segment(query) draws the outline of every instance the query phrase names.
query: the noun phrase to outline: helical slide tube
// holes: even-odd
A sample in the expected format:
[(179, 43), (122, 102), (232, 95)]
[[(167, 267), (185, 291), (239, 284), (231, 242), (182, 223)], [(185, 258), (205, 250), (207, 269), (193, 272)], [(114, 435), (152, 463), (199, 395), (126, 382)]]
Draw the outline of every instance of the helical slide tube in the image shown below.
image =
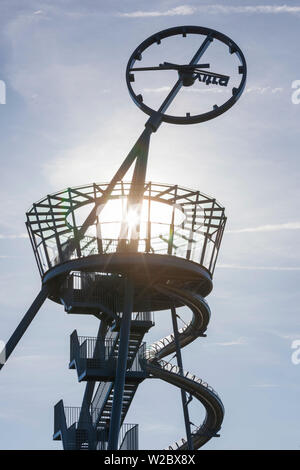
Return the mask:
[[(171, 384), (184, 390), (198, 400), (199, 400), (206, 410), (206, 414), (204, 420), (192, 433), (193, 447), (195, 450), (200, 448), (213, 437), (215, 437), (220, 429), (224, 416), (224, 408), (221, 400), (216, 392), (207, 383), (188, 372), (181, 373), (178, 367), (162, 359), (166, 356), (176, 351), (174, 335), (172, 334), (152, 344), (147, 348), (144, 356), (141, 360), (147, 372), (152, 376), (163, 380)], [(162, 293), (169, 296), (183, 304), (189, 307), (193, 314), (191, 321), (178, 331), (180, 348), (189, 344), (199, 337), (203, 335), (206, 330), (210, 317), (210, 310), (208, 305), (204, 298), (198, 294), (189, 290), (176, 287), (164, 286), (156, 286), (156, 289)], [(186, 438), (183, 438), (166, 448), (169, 450), (184, 450), (188, 449)]]

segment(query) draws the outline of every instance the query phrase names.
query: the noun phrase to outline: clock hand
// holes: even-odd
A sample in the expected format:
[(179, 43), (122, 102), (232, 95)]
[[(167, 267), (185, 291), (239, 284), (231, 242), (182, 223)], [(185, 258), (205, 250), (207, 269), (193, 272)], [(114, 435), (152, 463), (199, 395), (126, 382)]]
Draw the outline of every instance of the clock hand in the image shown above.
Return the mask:
[(144, 67), (134, 68), (130, 69), (130, 72), (137, 71), (145, 71), (168, 70), (175, 70), (179, 72), (193, 72), (198, 74), (200, 73), (212, 77), (224, 79), (230, 79), (227, 75), (220, 74), (213, 72), (202, 70), (204, 68), (208, 68), (211, 64), (202, 64), (192, 65), (188, 64), (186, 65), (182, 65), (165, 62), (157, 67)]
[(203, 68), (209, 68), (210, 65), (208, 64), (187, 65), (183, 65), (171, 64), (165, 62), (164, 64), (161, 64), (157, 67), (144, 67), (132, 68), (131, 67), (130, 72), (135, 71), (143, 71), (164, 70), (180, 70), (182, 69), (187, 70), (185, 69), (193, 70), (200, 67)]
[(166, 62), (165, 62), (162, 64), (159, 65), (167, 66), (171, 67), (175, 69), (193, 70), (197, 68), (209, 68), (210, 66), (211, 65), (207, 63), (203, 64), (192, 64), (182, 65)]
[(191, 70), (196, 73), (202, 73), (208, 76), (219, 78), (229, 79), (230, 78), (226, 75), (220, 74), (213, 72), (201, 70), (201, 69), (210, 67), (209, 66), (209, 64), (186, 65), (185, 65), (181, 65), (164, 62), (164, 65), (176, 68), (177, 70), (181, 71), (181, 68), (183, 71), (187, 71)]

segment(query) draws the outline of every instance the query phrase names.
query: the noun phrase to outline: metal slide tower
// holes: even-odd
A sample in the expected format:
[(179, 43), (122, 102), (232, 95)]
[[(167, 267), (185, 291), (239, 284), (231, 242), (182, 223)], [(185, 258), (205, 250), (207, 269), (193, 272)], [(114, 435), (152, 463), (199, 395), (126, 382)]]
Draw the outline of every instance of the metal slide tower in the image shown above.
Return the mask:
[[(160, 184), (145, 180), (150, 139), (163, 122), (178, 124), (200, 123), (214, 118), (230, 108), (242, 95), (246, 79), (246, 63), (242, 51), (230, 38), (212, 29), (196, 26), (182, 26), (164, 30), (153, 35), (140, 44), (130, 57), (126, 72), (127, 85), (132, 99), (149, 117), (142, 133), (110, 182), (106, 184), (95, 183), (67, 189), (47, 196), (35, 203), (27, 213), (27, 228), (42, 281), (41, 290), (6, 345), (6, 361), (46, 299), (62, 304), (68, 314), (94, 315), (100, 320), (96, 337), (81, 337), (74, 330), (70, 338), (70, 369), (76, 369), (79, 381), (86, 381), (82, 407), (64, 407), (62, 400), (56, 404), (54, 412), (54, 440), (62, 440), (64, 449), (132, 450), (138, 448), (138, 425), (125, 424), (125, 418), (139, 385), (143, 380), (154, 377), (180, 388), (185, 424), (185, 436), (167, 449), (198, 449), (219, 432), (224, 414), (224, 408), (219, 396), (206, 382), (183, 370), (181, 348), (205, 334), (210, 316), (210, 310), (205, 298), (212, 290), (212, 278), (226, 221), (224, 209), (215, 199), (195, 190), (186, 189), (175, 184)], [(172, 334), (146, 347), (144, 336), (154, 325), (153, 312), (171, 311)], [(193, 398), (201, 403), (206, 411), (203, 423), (191, 428), (188, 405)], [(187, 306), (192, 312), (191, 322), (179, 330), (177, 308)], [(160, 106), (145, 104), (142, 94), (135, 90), (138, 85), (154, 101), (164, 92), (166, 97)], [(194, 106), (206, 105), (212, 99), (218, 102), (199, 114), (193, 112)], [(174, 352), (177, 363), (162, 359)], [(132, 180), (125, 183), (124, 178), (132, 166)], [(190, 111), (178, 115), (179, 106), (188, 106)], [(205, 53), (210, 63), (198, 63)], [(159, 62), (162, 57), (176, 62)], [(175, 114), (165, 114), (169, 107)], [(171, 86), (166, 86), (166, 80), (171, 80)], [(202, 148), (200, 134), (199, 155)], [(169, 142), (170, 153), (173, 143)]]

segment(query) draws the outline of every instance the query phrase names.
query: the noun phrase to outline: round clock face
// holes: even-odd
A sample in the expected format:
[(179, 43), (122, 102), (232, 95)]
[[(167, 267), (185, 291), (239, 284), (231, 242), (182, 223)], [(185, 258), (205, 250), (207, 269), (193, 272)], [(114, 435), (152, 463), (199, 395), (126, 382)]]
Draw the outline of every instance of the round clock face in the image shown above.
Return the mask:
[(206, 121), (221, 114), (230, 108), (240, 97), (245, 86), (246, 78), (246, 64), (244, 56), (239, 47), (228, 37), (214, 30), (197, 26), (183, 26), (164, 30), (153, 35), (140, 44), (133, 53), (128, 62), (126, 73), (127, 84), (131, 97), (140, 109), (150, 116), (158, 113), (163, 121), (178, 124), (188, 124)]

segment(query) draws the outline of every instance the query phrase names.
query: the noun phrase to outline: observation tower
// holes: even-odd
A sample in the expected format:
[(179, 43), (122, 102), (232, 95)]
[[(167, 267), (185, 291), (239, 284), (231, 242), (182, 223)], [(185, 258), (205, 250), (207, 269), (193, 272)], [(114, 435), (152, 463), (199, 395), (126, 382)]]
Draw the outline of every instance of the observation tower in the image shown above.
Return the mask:
[[(93, 183), (83, 186), (69, 188), (47, 196), (36, 202), (28, 212), (26, 224), (42, 283), (40, 292), (7, 343), (5, 350), (7, 360), (46, 299), (61, 304), (68, 314), (94, 315), (99, 321), (99, 328), (94, 337), (80, 337), (75, 329), (70, 336), (70, 368), (76, 371), (79, 382), (87, 382), (81, 407), (66, 407), (61, 399), (55, 406), (53, 439), (62, 441), (63, 449), (138, 450), (138, 425), (125, 422), (129, 407), (134, 405), (134, 396), (141, 382), (153, 378), (163, 380), (180, 389), (185, 427), (182, 438), (166, 447), (171, 450), (198, 449), (219, 433), (223, 421), (224, 407), (218, 394), (202, 379), (184, 370), (181, 349), (205, 334), (210, 318), (210, 309), (205, 299), (213, 287), (212, 279), (226, 222), (224, 207), (213, 197), (207, 196), (197, 189), (188, 189), (175, 184), (156, 183), (147, 180), (146, 175), (150, 139), (162, 123), (181, 124), (196, 124), (215, 118), (233, 106), (242, 94), (246, 80), (246, 64), (242, 51), (230, 38), (212, 29), (196, 26), (180, 26), (156, 33), (140, 44), (132, 54), (127, 65), (126, 78), (130, 95), (139, 108), (149, 116), (142, 133), (109, 183)], [(155, 326), (154, 315), (170, 310), (170, 335), (149, 345), (144, 342), (144, 335)], [(149, 83), (162, 89), (166, 96), (161, 105), (145, 103), (143, 95)], [(191, 428), (189, 404), (193, 398), (206, 410), (204, 421)], [(187, 306), (192, 312), (192, 320), (179, 330), (177, 308)], [(126, 181), (126, 175), (133, 168), (132, 180)], [(163, 358), (175, 353), (176, 361)], [(201, 134), (199, 134), (199, 154), (201, 159)], [(202, 107), (201, 112), (195, 112), (195, 106)], [(165, 114), (169, 107), (173, 114)], [(207, 62), (199, 63), (203, 56)]]

